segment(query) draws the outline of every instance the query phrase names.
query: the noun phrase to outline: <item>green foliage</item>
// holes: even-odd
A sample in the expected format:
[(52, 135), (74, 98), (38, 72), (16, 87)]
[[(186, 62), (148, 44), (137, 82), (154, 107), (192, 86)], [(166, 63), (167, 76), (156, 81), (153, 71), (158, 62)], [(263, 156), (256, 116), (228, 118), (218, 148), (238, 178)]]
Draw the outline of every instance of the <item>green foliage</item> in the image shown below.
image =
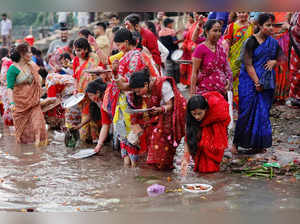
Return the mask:
[(36, 12), (14, 12), (9, 15), (11, 19), (14, 26), (16, 26), (25, 25), (30, 26), (34, 24), (37, 18), (38, 13)]

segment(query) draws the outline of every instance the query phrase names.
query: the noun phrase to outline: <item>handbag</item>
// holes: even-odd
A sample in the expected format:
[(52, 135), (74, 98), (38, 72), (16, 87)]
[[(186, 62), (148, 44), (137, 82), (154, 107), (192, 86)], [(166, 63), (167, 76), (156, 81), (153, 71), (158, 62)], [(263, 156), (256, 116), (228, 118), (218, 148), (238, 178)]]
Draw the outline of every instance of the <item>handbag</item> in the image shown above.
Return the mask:
[(274, 90), (275, 88), (275, 72), (271, 71), (265, 70), (262, 75), (259, 81), (259, 82), (263, 87), (264, 90)]

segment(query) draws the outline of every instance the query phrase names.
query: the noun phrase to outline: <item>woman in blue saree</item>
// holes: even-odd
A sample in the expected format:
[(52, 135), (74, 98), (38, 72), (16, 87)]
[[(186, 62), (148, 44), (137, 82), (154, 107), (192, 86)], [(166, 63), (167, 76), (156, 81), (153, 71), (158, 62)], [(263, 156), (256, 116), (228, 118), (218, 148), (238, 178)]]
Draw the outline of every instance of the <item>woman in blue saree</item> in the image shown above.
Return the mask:
[(240, 82), (238, 87), (239, 99), (240, 99), (238, 120), (236, 126), (232, 150), (233, 153), (237, 153), (238, 146), (248, 149), (250, 150), (243, 151), (248, 154), (264, 152), (266, 148), (272, 147), (272, 129), (269, 117), (269, 113), (273, 101), (274, 89), (270, 88), (266, 89), (261, 81), (261, 78), (266, 71), (270, 71), (269, 74), (275, 75), (274, 68), (277, 62), (279, 56), (280, 48), (278, 42), (271, 37), (272, 31), (272, 24), (275, 18), (273, 14), (263, 13), (258, 17), (258, 32), (249, 38), (245, 43), (243, 51), (241, 56), (242, 64), (239, 78)]

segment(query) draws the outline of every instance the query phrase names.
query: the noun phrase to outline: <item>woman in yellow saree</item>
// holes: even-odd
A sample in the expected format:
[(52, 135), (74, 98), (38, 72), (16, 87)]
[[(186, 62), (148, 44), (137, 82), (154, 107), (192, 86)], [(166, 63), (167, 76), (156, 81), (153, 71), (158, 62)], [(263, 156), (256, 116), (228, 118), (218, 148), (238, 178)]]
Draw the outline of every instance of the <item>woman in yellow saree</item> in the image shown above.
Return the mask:
[(238, 96), (239, 74), (241, 65), (240, 58), (240, 54), (244, 41), (246, 41), (253, 33), (253, 24), (250, 24), (248, 21), (249, 14), (246, 12), (237, 12), (237, 21), (230, 24), (227, 29), (225, 33), (224, 38), (228, 42), (229, 46), (229, 60), (230, 66), (232, 70), (233, 76), (233, 93), (234, 99), (233, 97), (234, 104), (237, 109), (238, 106)]

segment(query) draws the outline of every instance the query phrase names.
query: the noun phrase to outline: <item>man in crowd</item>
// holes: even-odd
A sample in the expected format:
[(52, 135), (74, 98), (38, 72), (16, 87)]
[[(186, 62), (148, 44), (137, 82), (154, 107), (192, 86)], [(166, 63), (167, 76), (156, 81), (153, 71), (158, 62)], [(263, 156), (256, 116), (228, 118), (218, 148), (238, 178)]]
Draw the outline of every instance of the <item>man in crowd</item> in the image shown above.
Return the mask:
[(101, 22), (97, 23), (94, 29), (94, 33), (96, 37), (96, 41), (98, 45), (98, 46), (102, 51), (104, 53), (106, 58), (109, 56), (110, 56), (110, 41), (106, 34), (106, 30), (107, 24), (104, 22)]
[(140, 44), (148, 49), (152, 55), (153, 59), (158, 66), (160, 67), (161, 65), (161, 61), (160, 52), (158, 48), (157, 38), (150, 30), (143, 28), (140, 24), (140, 19), (139, 15), (135, 14), (130, 14), (124, 20), (126, 28), (132, 32), (140, 36)]
[(60, 39), (53, 40), (50, 44), (49, 47), (47, 54), (47, 57), (51, 56), (51, 55), (56, 49), (64, 47), (68, 45), (68, 35), (69, 37), (68, 29), (64, 27), (65, 28), (61, 28), (60, 33)]
[(10, 48), (11, 42), (12, 26), (12, 21), (7, 18), (7, 14), (5, 13), (2, 14), (1, 29), (2, 45), (3, 47), (7, 47)]

